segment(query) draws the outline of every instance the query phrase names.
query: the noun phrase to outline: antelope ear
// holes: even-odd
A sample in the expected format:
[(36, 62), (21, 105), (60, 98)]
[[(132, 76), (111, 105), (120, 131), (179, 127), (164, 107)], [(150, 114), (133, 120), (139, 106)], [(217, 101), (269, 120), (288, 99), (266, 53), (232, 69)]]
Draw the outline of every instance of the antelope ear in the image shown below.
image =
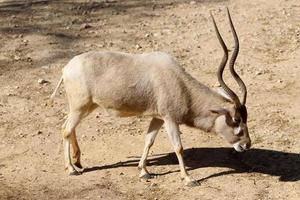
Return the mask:
[(228, 110), (223, 108), (218, 108), (220, 109), (210, 109), (210, 112), (220, 115), (225, 115), (226, 119), (227, 126), (228, 125), (232, 127), (236, 126), (235, 125), (229, 111)]
[(210, 109), (209, 111), (215, 114), (219, 114), (220, 115), (229, 113), (229, 111), (223, 108), (217, 108), (215, 109)]
[(226, 92), (222, 87), (216, 87), (218, 88), (214, 88), (214, 91), (223, 98), (227, 101), (230, 102), (234, 102), (232, 99)]

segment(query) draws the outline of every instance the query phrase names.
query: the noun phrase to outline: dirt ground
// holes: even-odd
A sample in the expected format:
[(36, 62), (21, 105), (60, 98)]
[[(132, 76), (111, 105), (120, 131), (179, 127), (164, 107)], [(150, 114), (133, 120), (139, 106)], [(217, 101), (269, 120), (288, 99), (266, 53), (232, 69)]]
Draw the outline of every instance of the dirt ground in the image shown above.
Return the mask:
[[(300, 80), (300, 23), (299, 19), (300, 5), (299, 0), (254, 0), (248, 1), (234, 0), (200, 0), (196, 1), (164, 0), (141, 1), (137, 0), (75, 1), (49, 1), (45, 0), (25, 1), (0, 0), (0, 185), (0, 199), (167, 199), (205, 199), (292, 200), (300, 199)], [(68, 109), (63, 86), (57, 96), (53, 108), (47, 105), (48, 99), (61, 75), (61, 69), (73, 56), (91, 50), (115, 50), (134, 53), (157, 51), (164, 51), (172, 54), (185, 69), (200, 81), (212, 87), (217, 85), (216, 70), (222, 56), (222, 51), (214, 33), (209, 11), (214, 14), (222, 34), (231, 50), (233, 44), (225, 9), (227, 5), (231, 11), (232, 17), (240, 39), (240, 52), (236, 67), (248, 87), (248, 99), (247, 104), (249, 115), (248, 125), (253, 143), (253, 149), (243, 153), (237, 153), (222, 139), (217, 135), (181, 126), (185, 158), (189, 173), (202, 184), (194, 188), (185, 187), (180, 178), (177, 160), (163, 128), (150, 152), (148, 170), (156, 176), (149, 181), (139, 180), (138, 175), (137, 164), (143, 148), (145, 132), (151, 119), (144, 117), (122, 118), (113, 118), (108, 116), (100, 109), (90, 114), (79, 126), (77, 130), (78, 138), (82, 152), (82, 162), (85, 168), (84, 172), (81, 176), (69, 177), (64, 170), (63, 152), (60, 129)], [(226, 82), (238, 91), (235, 82), (225, 73)]]

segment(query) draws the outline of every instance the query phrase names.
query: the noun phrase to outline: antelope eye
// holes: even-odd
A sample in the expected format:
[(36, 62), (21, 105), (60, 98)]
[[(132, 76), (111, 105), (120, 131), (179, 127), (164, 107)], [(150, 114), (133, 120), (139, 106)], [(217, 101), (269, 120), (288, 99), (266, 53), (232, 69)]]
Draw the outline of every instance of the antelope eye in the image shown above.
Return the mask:
[(241, 119), (239, 118), (233, 118), (233, 121), (235, 125), (239, 125), (241, 121)]

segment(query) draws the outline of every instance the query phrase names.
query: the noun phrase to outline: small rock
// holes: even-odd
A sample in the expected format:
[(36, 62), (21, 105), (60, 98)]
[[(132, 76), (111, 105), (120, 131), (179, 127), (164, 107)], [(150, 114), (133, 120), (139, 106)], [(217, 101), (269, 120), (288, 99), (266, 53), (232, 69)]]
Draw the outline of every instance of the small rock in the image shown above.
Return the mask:
[(151, 183), (150, 187), (156, 187), (159, 186), (155, 183)]
[(38, 130), (36, 134), (38, 135), (42, 134), (42, 131), (40, 130)]
[(279, 53), (283, 53), (285, 51), (281, 49), (278, 50)]
[(80, 30), (87, 29), (93, 27), (89, 24), (85, 23), (80, 26)]
[(149, 38), (150, 36), (150, 34), (148, 33), (144, 35), (146, 36), (144, 37)]
[(123, 171), (122, 173), (121, 171), (119, 175), (124, 175)]
[(22, 58), (20, 56), (16, 55), (14, 55), (14, 60), (18, 61)]
[(137, 50), (142, 49), (142, 47), (138, 44), (135, 46)]
[(262, 71), (258, 71), (254, 74), (257, 75), (262, 75), (264, 73)]
[(42, 79), (38, 79), (38, 83), (41, 84), (49, 83), (49, 81)]
[(190, 5), (195, 5), (196, 3), (196, 1), (192, 1), (191, 0)]
[(277, 83), (282, 83), (283, 81), (282, 80), (278, 80)]

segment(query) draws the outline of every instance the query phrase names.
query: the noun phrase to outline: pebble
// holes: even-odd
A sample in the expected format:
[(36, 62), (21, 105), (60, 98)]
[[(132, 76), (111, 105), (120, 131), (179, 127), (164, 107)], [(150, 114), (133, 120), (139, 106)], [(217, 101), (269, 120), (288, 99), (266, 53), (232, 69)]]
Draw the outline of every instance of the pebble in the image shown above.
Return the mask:
[(262, 71), (258, 71), (254, 74), (257, 75), (262, 75), (264, 73)]
[(93, 27), (89, 24), (85, 23), (80, 26), (80, 30), (87, 29)]
[(38, 130), (36, 134), (38, 135), (42, 134), (42, 131), (40, 130)]
[(38, 79), (38, 83), (41, 84), (49, 83), (50, 82), (44, 79)]
[(158, 186), (157, 183), (151, 183), (150, 187), (157, 187)]
[(16, 55), (14, 55), (14, 60), (18, 61), (22, 58), (20, 56)]
[(142, 47), (138, 44), (135, 46), (137, 50), (142, 49)]

